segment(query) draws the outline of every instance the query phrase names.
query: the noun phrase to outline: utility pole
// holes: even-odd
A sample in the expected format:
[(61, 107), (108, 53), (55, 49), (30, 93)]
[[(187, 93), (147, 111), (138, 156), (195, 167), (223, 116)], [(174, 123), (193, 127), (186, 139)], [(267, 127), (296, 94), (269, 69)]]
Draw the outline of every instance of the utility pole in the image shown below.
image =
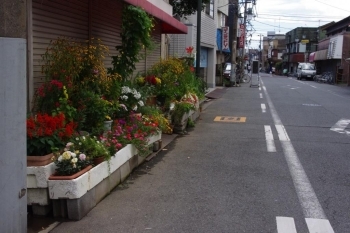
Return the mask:
[(248, 2), (249, 1), (245, 0), (244, 11), (244, 23), (243, 21), (244, 29), (244, 38), (242, 55), (242, 62), (243, 64), (240, 65), (243, 67), (244, 61), (245, 52), (245, 48), (246, 34), (246, 29), (247, 13), (247, 6)]
[(238, 7), (238, 0), (233, 0), (233, 17), (232, 42), (231, 61), (231, 70), (230, 77), (231, 84), (232, 82), (234, 86), (237, 86), (236, 79), (236, 62), (237, 48), (236, 50), (237, 44), (237, 32), (238, 14), (237, 15)]
[(200, 75), (200, 51), (201, 45), (200, 47), (201, 41), (201, 20), (202, 4), (202, 0), (198, 0), (197, 4), (197, 33), (196, 50), (196, 75), (199, 79)]

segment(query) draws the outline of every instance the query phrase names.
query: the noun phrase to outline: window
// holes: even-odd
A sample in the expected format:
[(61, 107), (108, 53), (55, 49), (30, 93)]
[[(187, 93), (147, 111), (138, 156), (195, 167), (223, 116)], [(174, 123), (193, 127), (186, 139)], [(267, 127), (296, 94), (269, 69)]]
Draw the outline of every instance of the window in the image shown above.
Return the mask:
[(226, 23), (226, 15), (222, 13), (221, 14), (221, 26), (224, 27)]
[(206, 4), (206, 11), (205, 9), (206, 14), (213, 18), (214, 16), (214, 0), (210, 0), (210, 2)]

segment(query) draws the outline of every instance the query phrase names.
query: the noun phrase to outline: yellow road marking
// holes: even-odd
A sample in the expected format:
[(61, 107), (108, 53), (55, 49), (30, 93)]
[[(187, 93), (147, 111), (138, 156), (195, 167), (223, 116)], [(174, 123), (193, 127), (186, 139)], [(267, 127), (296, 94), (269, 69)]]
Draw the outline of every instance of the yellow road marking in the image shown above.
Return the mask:
[(246, 117), (241, 117), (225, 116), (218, 116), (216, 117), (215, 117), (214, 121), (219, 122), (225, 122), (238, 123), (242, 123), (246, 122)]

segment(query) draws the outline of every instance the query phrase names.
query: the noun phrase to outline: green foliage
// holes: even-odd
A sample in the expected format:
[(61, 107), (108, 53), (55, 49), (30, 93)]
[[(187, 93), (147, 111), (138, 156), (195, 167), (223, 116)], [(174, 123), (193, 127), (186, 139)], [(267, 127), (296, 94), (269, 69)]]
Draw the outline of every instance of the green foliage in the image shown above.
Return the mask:
[[(175, 0), (170, 0), (169, 2), (173, 7), (173, 15), (175, 15), (181, 17), (190, 15), (194, 14), (197, 10), (198, 2), (197, 0), (179, 0), (181, 1)], [(202, 10), (203, 10), (206, 4), (210, 2), (210, 0), (202, 0)]]
[(186, 102), (179, 102), (175, 104), (174, 112), (172, 114), (172, 119), (174, 123), (181, 123), (182, 118), (185, 113), (189, 113), (191, 110), (195, 110), (195, 106), (193, 104)]
[(117, 50), (119, 54), (115, 56), (112, 56), (113, 62), (112, 60), (113, 68), (108, 70), (111, 73), (117, 73), (121, 75), (124, 81), (125, 80), (130, 77), (135, 69), (135, 63), (139, 62), (142, 57), (140, 53), (143, 49), (148, 49), (152, 47), (151, 31), (154, 26), (153, 20), (142, 8), (131, 6), (127, 6), (129, 7), (124, 8), (122, 20), (122, 31), (120, 35), (122, 40), (122, 44), (120, 46), (116, 46), (116, 50)]

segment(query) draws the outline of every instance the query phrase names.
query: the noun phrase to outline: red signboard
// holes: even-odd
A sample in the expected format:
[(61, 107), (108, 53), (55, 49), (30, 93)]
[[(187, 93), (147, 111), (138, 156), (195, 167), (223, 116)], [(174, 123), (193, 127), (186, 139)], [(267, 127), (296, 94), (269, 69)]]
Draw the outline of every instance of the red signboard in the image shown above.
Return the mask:
[(239, 39), (238, 48), (244, 48), (245, 46), (244, 47), (245, 43), (245, 29), (244, 24), (240, 24), (239, 31), (240, 29), (240, 35)]
[(229, 50), (229, 27), (222, 27), (222, 49), (223, 51), (228, 50)]

